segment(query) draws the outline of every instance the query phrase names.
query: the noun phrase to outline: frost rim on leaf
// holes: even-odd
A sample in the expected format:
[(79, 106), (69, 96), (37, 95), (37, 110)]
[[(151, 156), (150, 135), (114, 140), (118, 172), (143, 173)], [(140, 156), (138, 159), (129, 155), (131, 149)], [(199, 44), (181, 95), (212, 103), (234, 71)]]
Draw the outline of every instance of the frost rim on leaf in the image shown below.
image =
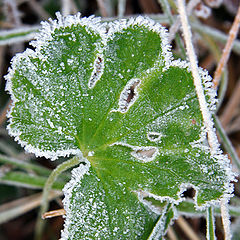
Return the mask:
[[(56, 29), (64, 28), (69, 27), (80, 24), (81, 26), (85, 26), (89, 29), (99, 34), (101, 37), (103, 45), (106, 41), (105, 26), (106, 24), (101, 23), (101, 18), (93, 16), (81, 18), (81, 14), (71, 15), (64, 17), (58, 11), (56, 14), (58, 20), (49, 19), (49, 22), (45, 21), (41, 22), (42, 28), (39, 33), (37, 33), (34, 40), (29, 43), (36, 49), (34, 50), (30, 49), (26, 49), (23, 53), (19, 53), (14, 56), (11, 61), (11, 66), (8, 70), (8, 75), (4, 76), (7, 82), (5, 89), (10, 95), (12, 102), (9, 110), (6, 116), (9, 118), (7, 128), (9, 135), (13, 137), (15, 141), (19, 143), (25, 150), (27, 152), (35, 154), (38, 157), (45, 157), (55, 161), (59, 157), (67, 157), (71, 155), (77, 155), (82, 152), (78, 148), (53, 151), (46, 150), (44, 151), (32, 145), (25, 141), (20, 139), (21, 131), (14, 131), (11, 127), (13, 120), (11, 114), (15, 105), (18, 101), (13, 92), (12, 87), (12, 79), (19, 63), (21, 59), (26, 59), (31, 56), (33, 58), (43, 58), (41, 51), (42, 47), (47, 45), (50, 40), (52, 39), (52, 35)], [(103, 49), (98, 46), (98, 49)], [(101, 54), (101, 52), (98, 53)]]
[[(24, 147), (26, 151), (34, 153), (37, 156), (43, 156), (54, 160), (61, 156), (67, 156), (71, 154), (75, 154), (77, 155), (81, 153), (79, 149), (69, 149), (53, 152), (55, 151), (42, 151), (24, 141), (20, 140), (21, 132), (13, 132), (10, 126), (12, 122), (11, 113), (17, 100), (13, 93), (11, 79), (14, 74), (15, 68), (19, 60), (28, 56), (39, 57), (41, 48), (47, 44), (52, 38), (51, 34), (57, 29), (61, 28), (70, 27), (70, 26), (80, 24), (99, 33), (102, 38), (103, 43), (112, 37), (115, 32), (120, 32), (129, 27), (137, 25), (146, 27), (152, 31), (157, 32), (161, 38), (162, 55), (162, 59), (164, 66), (163, 71), (164, 71), (173, 66), (188, 70), (190, 72), (191, 70), (188, 62), (179, 60), (173, 60), (172, 54), (170, 51), (170, 46), (168, 43), (168, 35), (165, 28), (164, 28), (159, 24), (149, 18), (143, 17), (131, 18), (128, 20), (124, 19), (115, 21), (109, 24), (101, 23), (101, 18), (97, 18), (93, 16), (86, 18), (80, 18), (80, 14), (73, 16), (62, 17), (58, 12), (57, 16), (58, 20), (50, 20), (50, 23), (44, 22), (42, 24), (43, 28), (32, 43), (36, 50), (34, 51), (27, 49), (24, 53), (15, 55), (12, 61), (12, 68), (9, 69), (9, 73), (6, 77), (7, 81), (6, 89), (11, 95), (13, 101), (10, 112), (8, 114), (10, 124), (7, 127), (10, 135), (15, 137), (15, 140), (19, 142)], [(230, 198), (233, 190), (233, 185), (229, 182), (234, 180), (236, 176), (232, 173), (228, 158), (222, 154), (218, 142), (216, 142), (215, 151), (212, 156), (218, 159), (219, 164), (226, 173), (228, 179), (225, 183), (223, 198)], [(209, 98), (208, 105), (211, 114), (213, 114), (215, 107), (215, 101), (216, 92), (212, 87), (211, 79), (206, 70), (199, 68), (199, 72), (202, 80), (205, 92)], [(203, 142), (206, 138), (206, 130), (204, 127), (198, 141), (197, 140), (193, 145), (203, 147)], [(220, 201), (215, 200), (208, 204), (218, 204)], [(106, 26), (110, 27), (108, 33), (106, 33)], [(184, 191), (181, 189), (179, 195), (179, 199), (182, 199), (180, 194)], [(209, 148), (207, 146), (205, 150), (209, 152)], [(167, 197), (161, 197), (161, 199), (165, 198), (170, 199)], [(209, 123), (213, 126), (213, 122)], [(186, 185), (182, 189), (186, 189)]]
[(63, 202), (64, 208), (66, 212), (64, 224), (64, 228), (61, 232), (61, 239), (59, 240), (67, 240), (69, 235), (69, 231), (68, 230), (71, 223), (72, 216), (72, 212), (70, 209), (72, 192), (76, 185), (77, 183), (78, 185), (81, 181), (81, 180), (85, 174), (89, 174), (90, 163), (86, 158), (85, 159), (81, 153), (78, 155), (81, 162), (79, 166), (79, 167), (73, 169), (71, 173), (72, 176), (70, 181), (64, 186), (63, 191), (65, 198), (64, 196)]

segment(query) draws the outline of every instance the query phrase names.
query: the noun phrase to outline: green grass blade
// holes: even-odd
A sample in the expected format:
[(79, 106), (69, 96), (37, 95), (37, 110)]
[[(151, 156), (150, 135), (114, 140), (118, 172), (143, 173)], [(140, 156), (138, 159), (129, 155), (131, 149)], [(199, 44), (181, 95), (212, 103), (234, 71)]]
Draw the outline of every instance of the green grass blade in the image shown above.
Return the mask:
[(22, 169), (23, 170), (31, 170), (40, 175), (47, 176), (48, 176), (51, 172), (52, 171), (44, 167), (34, 164), (17, 159), (5, 156), (1, 154), (0, 155), (0, 162), (6, 164), (10, 164), (17, 167)]
[(207, 240), (216, 240), (215, 231), (215, 223), (213, 211), (213, 207), (209, 207), (206, 211), (207, 215), (206, 219), (207, 225), (207, 237), (206, 235)]
[(40, 26), (35, 26), (31, 27), (25, 27), (19, 28), (17, 29), (0, 31), (0, 46), (8, 45), (12, 44), (21, 43), (19, 42), (29, 41), (33, 39), (40, 28)]
[[(0, 177), (0, 183), (8, 184), (11, 185), (21, 187), (36, 189), (42, 189), (44, 186), (47, 180), (48, 179), (44, 177), (34, 176), (21, 172), (13, 171), (11, 172), (5, 173), (4, 175)], [(62, 190), (63, 187), (65, 183), (63, 182), (55, 182), (53, 185), (53, 189), (58, 190)]]

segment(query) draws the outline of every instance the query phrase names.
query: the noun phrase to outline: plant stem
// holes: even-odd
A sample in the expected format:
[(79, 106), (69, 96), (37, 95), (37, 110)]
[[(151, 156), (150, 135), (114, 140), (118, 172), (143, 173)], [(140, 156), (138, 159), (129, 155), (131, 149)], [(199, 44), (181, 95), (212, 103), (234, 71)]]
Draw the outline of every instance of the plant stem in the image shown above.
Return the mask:
[[(195, 208), (195, 204), (194, 202), (189, 200), (186, 200), (177, 205), (176, 208), (179, 214), (191, 217), (203, 217), (206, 215), (203, 211), (197, 210)], [(238, 206), (233, 206), (229, 205), (229, 212), (230, 216), (235, 217), (240, 217), (240, 206), (239, 208), (240, 203), (237, 201), (235, 202), (237, 203), (233, 204)], [(220, 216), (221, 212), (221, 208), (216, 206), (214, 209), (214, 215), (216, 216)], [(157, 206), (159, 205), (154, 204)]]
[(232, 26), (229, 32), (229, 37), (227, 42), (224, 48), (222, 56), (218, 64), (217, 68), (215, 72), (213, 81), (214, 87), (215, 88), (217, 88), (219, 84), (222, 73), (225, 66), (227, 62), (230, 55), (231, 50), (233, 45), (233, 43), (236, 38), (238, 31), (240, 23), (240, 6), (239, 6), (237, 14), (235, 18)]
[[(30, 175), (22, 172), (14, 171), (10, 171), (12, 172), (2, 173), (1, 171), (0, 183), (2, 183), (14, 186), (27, 188), (34, 189), (42, 189), (44, 186), (47, 180), (47, 178), (43, 177)], [(53, 184), (53, 188), (59, 190), (61, 190), (64, 185), (65, 184), (61, 181), (58, 181)]]
[(105, 5), (104, 0), (97, 0), (97, 3), (102, 17), (107, 17), (108, 15)]
[(81, 159), (77, 156), (75, 156), (69, 160), (64, 162), (57, 167), (57, 168), (53, 170), (46, 182), (43, 191), (41, 207), (39, 214), (38, 221), (37, 219), (35, 238), (36, 240), (40, 240), (44, 227), (44, 223), (42, 219), (41, 218), (42, 214), (44, 214), (48, 209), (49, 204), (48, 199), (47, 199), (53, 184), (56, 180), (59, 175), (65, 171), (79, 164)]
[(213, 212), (213, 208), (212, 207), (208, 207), (207, 210), (207, 237), (206, 235), (207, 240), (216, 240), (215, 231), (215, 224)]
[[(228, 35), (216, 29), (200, 23), (195, 22), (191, 22), (191, 25), (194, 30), (202, 34), (206, 34), (211, 37), (215, 40), (217, 41), (225, 44), (226, 43), (228, 39)], [(240, 42), (239, 40), (235, 40), (233, 43), (233, 49), (236, 53), (240, 54)]]
[[(171, 41), (175, 38), (174, 37), (179, 29), (181, 24), (180, 19), (180, 18), (178, 15), (177, 18), (175, 20), (174, 25), (173, 23), (169, 31), (169, 41)], [(187, 6), (187, 14), (190, 15), (193, 9), (200, 1), (201, 0), (190, 0)]]
[(169, 239), (170, 240), (178, 240), (177, 236), (175, 232), (172, 227), (169, 227), (167, 234), (167, 235)]
[(208, 109), (205, 97), (204, 91), (202, 85), (200, 76), (198, 71), (198, 67), (197, 60), (194, 50), (191, 38), (192, 38), (192, 36), (186, 13), (185, 5), (183, 1), (184, 0), (177, 0), (179, 12), (183, 29), (184, 37), (186, 45), (188, 56), (190, 61), (191, 69), (198, 99), (205, 127), (208, 134), (208, 140), (210, 148), (212, 154), (216, 152), (216, 146), (217, 138), (215, 133), (213, 129), (213, 122), (212, 122), (210, 113)]
[(234, 117), (239, 105), (240, 101), (240, 79), (239, 79), (228, 102), (227, 103), (223, 112), (220, 117), (222, 126), (226, 129), (227, 126), (231, 121)]
[(217, 113), (223, 102), (224, 98), (225, 97), (228, 85), (228, 81), (229, 77), (228, 69), (226, 68), (225, 67), (221, 81), (220, 88), (219, 86), (218, 93), (218, 100), (216, 108), (216, 113)]
[(71, 1), (69, 0), (61, 0), (61, 12), (63, 16), (66, 16), (70, 14), (71, 12)]

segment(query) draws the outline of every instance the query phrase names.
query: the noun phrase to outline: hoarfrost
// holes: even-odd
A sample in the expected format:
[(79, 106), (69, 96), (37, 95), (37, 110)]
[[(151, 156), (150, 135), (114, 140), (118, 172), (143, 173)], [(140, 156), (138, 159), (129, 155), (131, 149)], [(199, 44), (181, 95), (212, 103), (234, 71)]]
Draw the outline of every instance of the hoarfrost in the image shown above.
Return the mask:
[[(153, 163), (165, 163), (167, 172), (172, 170), (168, 169), (170, 158), (177, 162), (173, 157), (182, 153), (184, 157), (183, 163), (191, 164), (191, 170), (201, 172), (206, 175), (206, 179), (212, 188), (215, 181), (224, 182), (221, 199), (229, 199), (233, 190), (233, 185), (229, 182), (234, 180), (234, 175), (231, 170), (228, 158), (222, 154), (217, 140), (214, 145), (214, 151), (211, 153), (207, 142), (206, 129), (201, 120), (190, 119), (192, 104), (191, 100), (197, 98), (194, 90), (181, 99), (169, 100), (168, 105), (160, 110), (150, 102), (150, 95), (142, 95), (151, 78), (144, 78), (145, 74), (151, 76), (158, 70), (158, 81), (170, 67), (185, 69), (189, 74), (191, 70), (188, 62), (179, 60), (173, 61), (166, 31), (163, 27), (148, 18), (140, 17), (120, 20), (107, 24), (102, 24), (100, 18), (91, 17), (87, 18), (80, 18), (80, 15), (64, 17), (57, 13), (58, 20), (50, 20), (50, 23), (42, 23), (43, 29), (37, 36), (37, 40), (31, 43), (37, 50), (27, 50), (23, 53), (16, 56), (12, 61), (12, 67), (8, 72), (6, 89), (10, 92), (13, 104), (9, 114), (10, 120), (8, 127), (9, 132), (27, 151), (32, 152), (39, 156), (44, 156), (54, 160), (58, 157), (76, 154), (82, 157), (77, 141), (82, 129), (93, 128), (99, 115), (93, 115), (98, 111), (105, 109), (109, 112), (103, 112), (102, 120), (109, 119), (108, 124), (115, 125), (120, 128), (122, 124), (128, 122), (122, 132), (117, 130), (110, 133), (114, 136), (111, 146), (117, 145), (129, 147), (132, 151), (128, 161), (137, 159), (143, 166), (149, 166)], [(84, 179), (83, 175), (90, 178), (90, 164), (87, 160), (83, 159), (84, 164), (74, 170), (72, 179), (64, 189), (65, 196), (64, 203), (67, 213), (62, 239), (74, 239), (73, 234), (68, 231), (74, 228), (77, 232), (76, 226), (83, 227), (86, 231), (94, 234), (96, 239), (100, 239), (101, 232), (108, 234), (110, 230), (106, 229), (109, 218), (104, 200), (105, 196), (104, 191), (97, 194), (92, 189), (87, 196), (84, 191), (74, 191), (81, 188), (81, 183)], [(133, 73), (129, 66), (125, 66), (125, 71), (119, 71), (105, 68), (112, 59), (104, 59), (106, 44), (116, 35), (125, 29), (136, 26), (143, 26), (159, 35), (161, 39), (161, 52), (153, 67), (144, 70), (144, 73)], [(65, 52), (69, 50), (63, 39), (58, 40), (59, 46), (55, 46), (54, 31), (74, 26), (83, 26), (90, 35), (99, 34), (100, 41), (93, 44), (92, 57), (88, 59), (89, 65), (80, 65), (87, 59), (79, 59), (78, 55), (83, 54), (84, 57), (89, 57), (89, 52), (84, 52), (86, 46), (77, 46), (76, 55), (71, 55), (67, 60)], [(178, 191), (175, 198), (165, 195), (159, 196), (149, 191), (144, 193), (158, 200), (171, 202), (177, 204), (183, 200), (182, 193), (189, 185), (197, 191), (194, 199), (197, 207), (202, 209), (211, 204), (218, 204), (220, 200), (212, 200), (201, 206), (197, 206), (197, 197), (201, 192), (202, 185), (193, 185), (190, 180), (183, 183), (180, 178), (176, 177), (174, 186)], [(206, 71), (199, 68), (199, 72), (203, 83), (210, 114), (215, 111), (216, 93), (212, 86), (211, 79)], [(107, 87), (101, 93), (105, 98), (115, 102), (107, 105), (95, 92), (104, 73), (114, 74), (119, 92)], [(30, 144), (24, 137), (30, 133), (19, 127), (22, 123), (11, 116), (17, 116), (17, 103), (21, 113), (28, 107), (29, 115), (25, 120), (28, 124), (28, 130), (34, 132), (38, 138)], [(179, 130), (197, 129), (200, 133), (197, 140), (184, 145), (184, 140), (189, 138), (191, 131), (184, 131), (189, 134), (182, 135), (180, 140), (167, 131), (170, 124)], [(196, 166), (196, 159), (201, 158), (201, 153), (210, 154), (210, 159), (215, 163), (222, 175), (213, 180), (214, 171), (204, 162)], [(76, 225), (71, 225), (75, 220), (72, 213), (75, 209), (70, 209), (73, 194), (79, 198), (88, 200), (85, 206), (75, 200), (74, 204), (81, 204), (80, 209), (76, 210), (79, 221)], [(92, 227), (90, 220), (79, 215), (96, 214), (101, 210), (105, 219), (96, 219), (103, 222), (100, 228)], [(134, 223), (134, 217), (128, 214), (128, 209), (123, 209), (126, 223)], [(151, 121), (137, 119), (138, 111), (147, 116), (152, 116)], [(127, 192), (124, 180), (118, 184), (125, 198)], [(77, 35), (66, 33), (67, 40), (76, 43)], [(88, 154), (90, 160), (92, 156), (97, 159), (97, 153), (90, 146)], [(143, 200), (142, 196), (138, 195), (140, 202), (154, 211), (153, 207)], [(106, 144), (105, 132), (101, 131), (102, 145)], [(141, 219), (138, 219), (138, 231), (143, 230)], [(115, 226), (111, 234), (117, 234), (120, 230)], [(24, 80), (16, 79), (17, 74), (25, 76)], [(19, 84), (16, 89), (12, 82), (14, 78)], [(130, 226), (122, 233), (129, 236)], [(155, 179), (151, 178), (147, 187), (150, 188)], [(31, 119), (38, 119), (38, 126), (34, 125)], [(121, 208), (114, 208), (113, 213), (121, 212)], [(27, 90), (31, 84), (28, 94), (19, 94)], [(82, 118), (90, 126), (83, 126)], [(95, 107), (89, 115), (90, 105)], [(152, 174), (142, 169), (140, 173)], [(96, 182), (101, 183), (101, 178), (95, 178)], [(137, 54), (131, 54), (131, 59), (135, 58)], [(138, 99), (145, 103), (140, 106)], [(52, 146), (47, 145), (50, 138)], [(82, 36), (81, 43), (87, 38)], [(119, 195), (114, 200), (118, 203)], [(61, 79), (60, 85), (56, 79)], [(133, 165), (130, 169), (137, 169)], [(100, 127), (105, 124), (101, 121)], [(99, 201), (94, 201), (97, 196)], [(140, 206), (137, 210), (141, 213)], [(110, 110), (114, 107), (118, 110)], [(213, 122), (209, 123), (213, 128)], [(142, 122), (147, 124), (143, 127)], [(44, 53), (45, 48), (49, 50)], [(120, 87), (120, 82), (124, 83)], [(23, 106), (19, 105), (23, 101)], [(117, 115), (121, 115), (118, 120)], [(117, 216), (113, 219), (117, 221)], [(143, 63), (139, 62), (139, 66)]]
[(149, 132), (148, 134), (147, 132), (147, 137), (149, 140), (153, 142), (157, 142), (161, 141), (161, 139), (164, 135), (160, 133), (156, 132)]
[(133, 146), (129, 144), (121, 142), (117, 142), (110, 145), (112, 146), (117, 145), (129, 147), (129, 148), (133, 149), (133, 152), (131, 152), (131, 155), (141, 161), (146, 163), (155, 160), (156, 157), (159, 153), (159, 151), (157, 147), (151, 146), (142, 147), (138, 146)]
[(119, 107), (117, 111), (121, 112), (122, 113), (126, 113), (129, 109), (134, 103), (137, 100), (138, 96), (138, 92), (137, 90), (140, 84), (141, 84), (141, 80), (139, 79), (131, 79), (126, 85), (120, 95), (119, 104), (118, 102)]
[(97, 56), (97, 57), (94, 63), (94, 68), (89, 81), (88, 84), (89, 88), (93, 88), (97, 82), (101, 77), (103, 73), (104, 67), (104, 60), (102, 54), (101, 56)]
[(140, 237), (145, 233), (145, 227), (149, 224), (153, 224), (157, 216), (156, 214), (148, 212), (148, 210), (140, 203), (136, 202), (137, 199), (133, 193), (127, 193), (131, 195), (128, 201), (133, 201), (131, 205), (127, 205), (125, 201), (120, 201), (120, 194), (124, 187), (124, 183), (116, 189), (113, 186), (109, 194), (109, 189), (95, 173), (91, 167), (88, 161), (83, 159), (84, 163), (72, 171), (72, 179), (64, 188), (65, 197), (63, 202), (67, 213), (63, 231), (62, 232), (62, 240), (73, 240), (77, 238), (88, 239), (103, 239), (122, 238), (129, 239)]

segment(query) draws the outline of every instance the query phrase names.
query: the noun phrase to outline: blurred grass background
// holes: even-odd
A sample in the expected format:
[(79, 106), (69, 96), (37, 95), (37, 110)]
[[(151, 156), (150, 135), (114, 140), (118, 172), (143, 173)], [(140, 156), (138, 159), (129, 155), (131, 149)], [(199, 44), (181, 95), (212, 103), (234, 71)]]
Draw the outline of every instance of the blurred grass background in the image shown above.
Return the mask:
[[(9, 136), (6, 130), (7, 121), (6, 114), (11, 103), (8, 95), (5, 91), (5, 81), (4, 77), (10, 64), (11, 59), (16, 53), (24, 51), (29, 46), (29, 42), (33, 37), (34, 33), (39, 27), (41, 21), (50, 18), (55, 18), (55, 12), (59, 11), (65, 14), (74, 14), (81, 11), (82, 16), (96, 15), (104, 17), (104, 22), (117, 18), (141, 14), (149, 16), (168, 28), (172, 34), (172, 41), (174, 56), (182, 58), (186, 57), (181, 31), (177, 25), (177, 9), (174, 0), (60, 0), (0, 0), (0, 7), (0, 240), (23, 240), (33, 239), (38, 211), (41, 199), (41, 190), (51, 170), (64, 160), (62, 159), (52, 162), (43, 158), (36, 158), (32, 155), (25, 153), (21, 147)], [(208, 70), (213, 77), (227, 39), (229, 31), (232, 25), (240, 4), (240, 0), (192, 0), (187, 3), (190, 9), (189, 18), (193, 33), (193, 41), (200, 65)], [(235, 172), (239, 172), (240, 141), (240, 42), (238, 33), (229, 58), (223, 72), (218, 91), (219, 101), (217, 115), (221, 123), (220, 130), (225, 130), (225, 139), (222, 135), (223, 150), (234, 160), (233, 166)], [(205, 239), (206, 223), (204, 217), (192, 217), (179, 218), (170, 230), (166, 238), (170, 240), (185, 239), (195, 240)], [(45, 230), (41, 238), (43, 240), (54, 240), (60, 238), (60, 231), (63, 227), (63, 220), (61, 216), (48, 220)], [(231, 218), (233, 225), (234, 240), (240, 239), (240, 227), (239, 212)], [(49, 198), (53, 200), (50, 205), (50, 209), (57, 209), (62, 207), (60, 192), (52, 192)], [(240, 192), (239, 183), (235, 183), (235, 196), (230, 203), (239, 210), (240, 202)], [(221, 219), (216, 217), (216, 233), (219, 240), (223, 239), (223, 232)], [(54, 190), (60, 190), (69, 177), (67, 172), (54, 186)], [(193, 193), (191, 189), (184, 194), (188, 197), (193, 197)], [(231, 141), (233, 149), (227, 143), (227, 136)]]

